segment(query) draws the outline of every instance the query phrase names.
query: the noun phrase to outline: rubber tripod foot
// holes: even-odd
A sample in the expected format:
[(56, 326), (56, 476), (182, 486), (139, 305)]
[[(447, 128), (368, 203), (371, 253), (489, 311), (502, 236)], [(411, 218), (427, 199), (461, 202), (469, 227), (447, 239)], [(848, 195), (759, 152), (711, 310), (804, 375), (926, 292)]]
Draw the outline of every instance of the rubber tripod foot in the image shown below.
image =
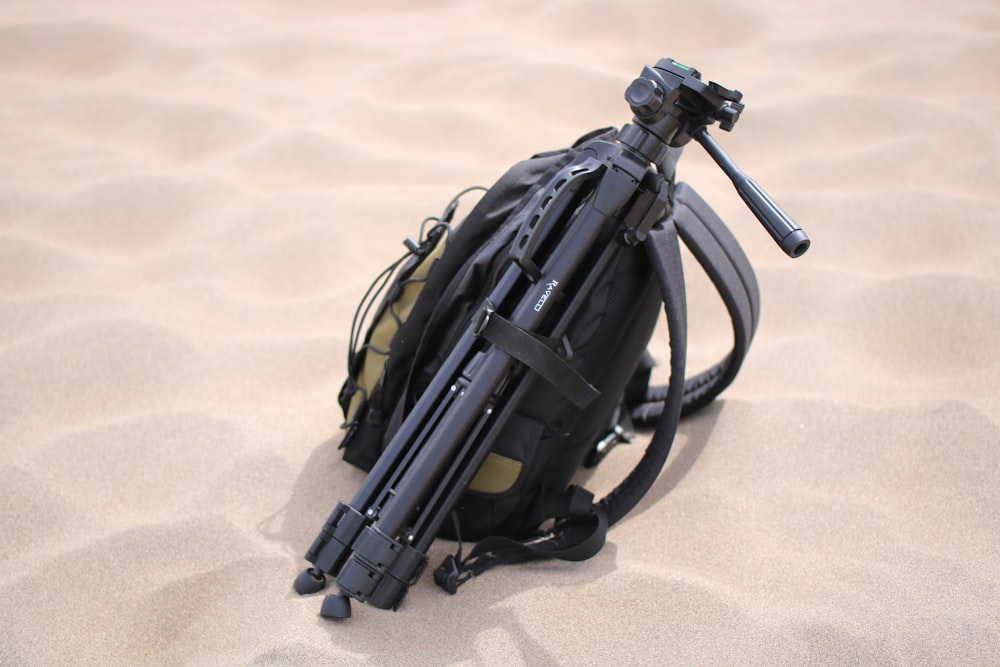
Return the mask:
[(325, 597), (321, 607), (321, 615), (328, 618), (349, 618), (351, 615), (351, 604), (349, 596), (345, 595), (340, 595), (332, 594)]
[(326, 578), (324, 574), (314, 568), (308, 568), (299, 574), (294, 581), (294, 588), (298, 594), (303, 595), (312, 594), (324, 589), (326, 586)]

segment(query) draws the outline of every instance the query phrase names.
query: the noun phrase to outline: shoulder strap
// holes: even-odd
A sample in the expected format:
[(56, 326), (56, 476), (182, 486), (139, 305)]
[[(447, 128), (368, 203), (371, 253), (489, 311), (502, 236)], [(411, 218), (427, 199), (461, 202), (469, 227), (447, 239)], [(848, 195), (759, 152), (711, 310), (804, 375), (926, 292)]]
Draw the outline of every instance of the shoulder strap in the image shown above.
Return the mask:
[[(734, 342), (732, 351), (717, 364), (685, 381), (682, 415), (690, 414), (706, 406), (733, 381), (747, 353), (759, 319), (760, 305), (759, 289), (754, 272), (744, 252), (727, 226), (701, 197), (687, 183), (679, 183), (675, 191), (674, 222), (683, 241), (709, 276), (723, 300), (733, 324)], [(664, 407), (668, 386), (649, 386), (644, 401), (632, 408), (633, 423), (640, 428), (657, 424)]]

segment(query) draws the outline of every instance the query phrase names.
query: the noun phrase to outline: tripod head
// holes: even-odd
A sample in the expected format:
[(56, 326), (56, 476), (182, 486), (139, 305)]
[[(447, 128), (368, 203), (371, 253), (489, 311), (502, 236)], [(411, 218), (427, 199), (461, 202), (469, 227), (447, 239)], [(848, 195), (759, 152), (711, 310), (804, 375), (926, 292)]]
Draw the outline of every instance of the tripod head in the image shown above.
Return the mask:
[(728, 89), (715, 82), (705, 83), (697, 70), (665, 57), (654, 67), (646, 66), (639, 77), (626, 90), (625, 97), (634, 114), (633, 124), (624, 127), (618, 139), (635, 149), (650, 161), (657, 164), (667, 149), (684, 146), (694, 138), (703, 147), (729, 177), (743, 200), (785, 253), (794, 258), (803, 255), (811, 244), (808, 236), (774, 201), (760, 186), (739, 169), (707, 131), (707, 126), (717, 122), (722, 130), (731, 132), (745, 107), (741, 91)]
[(679, 147), (687, 144), (698, 130), (718, 121), (722, 130), (731, 131), (745, 106), (740, 102), (742, 95), (741, 91), (728, 89), (714, 82), (704, 83), (699, 71), (667, 58), (660, 61), (655, 68), (646, 66), (641, 75), (626, 90), (625, 96), (635, 116), (634, 122), (655, 136), (667, 146)]

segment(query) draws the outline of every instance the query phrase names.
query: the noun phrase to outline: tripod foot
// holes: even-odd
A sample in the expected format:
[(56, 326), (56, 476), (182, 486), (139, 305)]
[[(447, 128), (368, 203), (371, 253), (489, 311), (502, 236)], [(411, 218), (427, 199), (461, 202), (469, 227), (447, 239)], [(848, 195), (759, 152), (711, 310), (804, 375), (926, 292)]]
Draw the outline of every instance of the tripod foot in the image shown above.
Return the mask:
[(318, 592), (326, 587), (326, 578), (324, 574), (314, 568), (308, 568), (299, 574), (294, 581), (294, 588), (297, 593), (301, 595), (306, 595)]
[(349, 618), (351, 615), (351, 605), (349, 596), (345, 595), (336, 595), (332, 594), (326, 596), (323, 601), (320, 613), (323, 616), (329, 618)]

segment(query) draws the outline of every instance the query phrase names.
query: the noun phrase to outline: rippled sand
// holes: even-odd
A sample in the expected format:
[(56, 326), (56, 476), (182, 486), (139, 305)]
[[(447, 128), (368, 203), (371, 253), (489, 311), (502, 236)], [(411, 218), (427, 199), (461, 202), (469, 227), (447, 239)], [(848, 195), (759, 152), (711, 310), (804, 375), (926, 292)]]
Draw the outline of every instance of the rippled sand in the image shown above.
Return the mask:
[[(683, 3), (633, 2), (141, 2), (10, 2), (0, 17), (0, 664), (929, 664), (993, 664), (1000, 661), (1000, 344), (1000, 9), (986, 1)], [(754, 346), (738, 380), (711, 409), (685, 422), (664, 474), (636, 512), (612, 530), (605, 550), (584, 564), (542, 563), (497, 569), (448, 597), (425, 575), (396, 614), (358, 605), (348, 623), (321, 619), (318, 598), (300, 598), (290, 590), (305, 551), (336, 501), (351, 497), (363, 477), (340, 460), (337, 393), (344, 376), (351, 316), (370, 279), (402, 252), (400, 242), (467, 185), (492, 183), (512, 162), (629, 118), (621, 93), (643, 66), (669, 55), (746, 94), (747, 109), (734, 134), (715, 137), (811, 233), (813, 249), (794, 263), (777, 251), (700, 148), (689, 148), (679, 171), (732, 225), (759, 274), (764, 310)], [(693, 367), (712, 363), (731, 341), (723, 309), (692, 265), (689, 280)], [(598, 492), (609, 490), (639, 457), (635, 447), (618, 449), (587, 483)], [(440, 542), (430, 550), (432, 565), (452, 547)]]

